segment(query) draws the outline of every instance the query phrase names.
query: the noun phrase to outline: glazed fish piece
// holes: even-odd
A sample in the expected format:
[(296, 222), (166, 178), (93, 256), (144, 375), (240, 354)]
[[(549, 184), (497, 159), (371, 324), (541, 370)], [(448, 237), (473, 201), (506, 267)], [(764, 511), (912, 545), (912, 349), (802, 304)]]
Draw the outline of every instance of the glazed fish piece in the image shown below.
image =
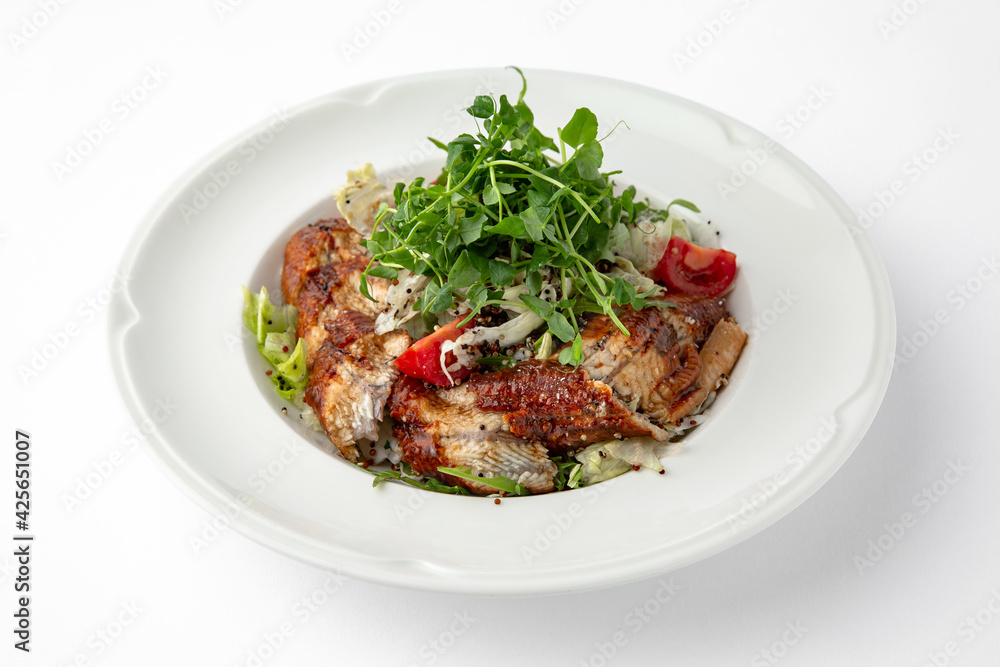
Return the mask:
[(667, 433), (624, 404), (606, 383), (591, 381), (586, 371), (533, 359), (492, 373), (474, 373), (463, 384), (449, 388), (434, 387), (412, 379), (402, 378), (394, 389), (390, 405), (391, 415), (399, 422), (433, 427), (435, 434), (451, 436), (475, 433), (508, 433), (529, 442), (542, 442), (552, 453), (576, 449), (594, 442), (619, 437), (649, 436), (662, 441), (669, 437)]
[(484, 495), (498, 492), (495, 488), (440, 472), (438, 466), (466, 468), (474, 475), (485, 478), (502, 476), (524, 485), (530, 493), (546, 493), (554, 490), (554, 479), (557, 469), (544, 446), (537, 442), (526, 442), (509, 434), (498, 432), (476, 433), (457, 435), (441, 435), (432, 427), (398, 423), (393, 426), (393, 434), (400, 445), (401, 458), (409, 464), (415, 473), (428, 477), (434, 477), (448, 483), (461, 486), (476, 494)]
[(675, 331), (658, 308), (647, 308), (639, 312), (627, 307), (618, 318), (629, 331), (628, 337), (607, 315), (596, 315), (591, 318), (581, 333), (583, 345), (583, 361), (581, 365), (593, 379), (605, 382), (627, 403), (635, 405), (638, 410), (654, 418), (659, 418), (659, 409), (666, 400), (661, 393), (673, 391), (670, 380), (682, 366), (682, 349)]
[(731, 317), (718, 322), (700, 351), (701, 370), (695, 384), (683, 395), (674, 400), (665, 416), (666, 421), (674, 421), (686, 416), (701, 405), (711, 392), (724, 385), (746, 342), (748, 336)]
[(660, 309), (662, 314), (674, 329), (681, 344), (691, 344), (700, 348), (718, 322), (728, 315), (724, 296), (713, 297), (676, 293), (667, 293), (659, 299), (673, 306)]
[(488, 477), (502, 476), (515, 480), (534, 493), (552, 492), (556, 467), (543, 443), (525, 441), (507, 432), (502, 412), (481, 410), (477, 405), (478, 396), (463, 385), (447, 389), (435, 388), (413, 378), (401, 375), (394, 387), (388, 404), (390, 415), (394, 418), (393, 435), (399, 443), (402, 460), (407, 462), (416, 473), (437, 478), (452, 484), (457, 484), (477, 494), (495, 493), (494, 488), (438, 472), (438, 466), (470, 468), (473, 475)]
[(663, 442), (670, 436), (643, 415), (637, 413), (620, 399), (605, 382), (593, 380), (584, 368), (574, 369), (547, 361), (531, 360), (491, 373), (474, 373), (465, 384), (467, 390), (475, 395), (475, 404), (480, 410), (503, 413), (504, 423), (512, 434), (521, 438), (541, 441), (552, 451), (563, 451), (614, 438), (635, 437), (652, 437)]
[[(296, 305), (298, 312), (297, 335), (305, 340), (308, 364), (311, 368), (316, 354), (328, 334), (329, 329), (326, 325), (344, 311), (354, 311), (372, 320), (380, 311), (380, 305), (361, 294), (359, 287), (361, 276), (368, 264), (368, 259), (360, 255), (355, 255), (340, 261), (323, 265), (310, 271), (304, 279)], [(372, 295), (376, 299), (385, 292), (389, 282), (383, 279), (375, 278), (368, 281)]]
[[(531, 492), (551, 491), (551, 480), (556, 470), (548, 454), (575, 450), (597, 441), (645, 435), (663, 441), (670, 435), (620, 401), (607, 384), (591, 380), (585, 371), (542, 361), (529, 361), (492, 373), (475, 373), (463, 384), (449, 388), (433, 387), (413, 378), (401, 377), (394, 387), (388, 405), (395, 422), (393, 433), (400, 444), (402, 457), (416, 472), (459, 484), (463, 482), (438, 472), (438, 466), (469, 465), (475, 474), (500, 475), (522, 482)], [(478, 493), (484, 490), (474, 483), (462, 485)]]
[(638, 311), (626, 307), (618, 318), (630, 333), (626, 336), (608, 316), (596, 315), (590, 319), (581, 334), (583, 345), (583, 361), (581, 365), (593, 379), (605, 382), (625, 401), (653, 420), (669, 422), (673, 403), (695, 384), (703, 368), (697, 345), (704, 341), (718, 321), (725, 316), (725, 301), (721, 298), (674, 294), (664, 297), (673, 307), (653, 307)]
[(307, 226), (299, 230), (292, 236), (285, 249), (281, 286), (285, 303), (295, 305), (308, 274), (321, 266), (345, 261), (366, 254), (365, 249), (360, 245), (361, 237), (344, 219), (327, 219)]
[(375, 440), (378, 436), (379, 424), (393, 385), (399, 374), (391, 362), (411, 344), (410, 336), (404, 331), (396, 331), (381, 335), (375, 334), (373, 321), (363, 313), (342, 309), (323, 323), (327, 334), (315, 354), (305, 394), (305, 402), (312, 407), (330, 440), (348, 461), (355, 462), (360, 458), (356, 443), (359, 439)]

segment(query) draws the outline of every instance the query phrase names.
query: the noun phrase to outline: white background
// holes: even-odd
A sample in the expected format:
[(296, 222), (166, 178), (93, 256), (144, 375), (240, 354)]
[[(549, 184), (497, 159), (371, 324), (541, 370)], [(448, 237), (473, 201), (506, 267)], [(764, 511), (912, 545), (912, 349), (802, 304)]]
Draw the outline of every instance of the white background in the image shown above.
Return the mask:
[[(994, 665), (1000, 657), (1000, 491), (996, 420), (1000, 280), (995, 280), (1000, 89), (1000, 6), (986, 0), (903, 2), (756, 0), (652, 2), (381, 2), (336, 3), (266, 0), (148, 2), (7, 0), (0, 12), (1, 120), (0, 263), (8, 298), (3, 319), (5, 366), (0, 484), (0, 525), (13, 524), (13, 430), (30, 431), (34, 448), (32, 654), (12, 649), (13, 557), (0, 548), (0, 664), (251, 665), (262, 651), (265, 665), (451, 665), (516, 661), (521, 664), (836, 665)], [(129, 446), (131, 423), (109, 371), (104, 302), (126, 244), (150, 205), (181, 172), (227, 138), (280, 109), (355, 83), (414, 72), (510, 64), (602, 74), (666, 90), (725, 112), (772, 136), (828, 180), (855, 211), (870, 209), (867, 225), (893, 285), (898, 324), (897, 363), (882, 408), (854, 455), (816, 495), (774, 526), (721, 554), (665, 576), (607, 590), (532, 599), (467, 597), (400, 590), (344, 577), (306, 619), (299, 602), (321, 589), (330, 576), (224, 530), (196, 553), (190, 538), (205, 535), (210, 517), (173, 486), (142, 449)], [(54, 166), (107, 117), (113, 127), (78, 167), (60, 175)], [(162, 74), (125, 118), (115, 100), (142, 83), (148, 67)], [(110, 475), (70, 508), (65, 500), (114, 457)], [(55, 339), (65, 344), (36, 374), (25, 374), (34, 354)], [(375, 15), (392, 18), (365, 43), (356, 36)], [(655, 602), (656, 588), (670, 580), (680, 589), (666, 605)], [(284, 624), (292, 630), (275, 652), (265, 644)], [(798, 110), (801, 124), (781, 124)], [(898, 180), (893, 202), (884, 194)], [(915, 166), (921, 153), (934, 163)]]

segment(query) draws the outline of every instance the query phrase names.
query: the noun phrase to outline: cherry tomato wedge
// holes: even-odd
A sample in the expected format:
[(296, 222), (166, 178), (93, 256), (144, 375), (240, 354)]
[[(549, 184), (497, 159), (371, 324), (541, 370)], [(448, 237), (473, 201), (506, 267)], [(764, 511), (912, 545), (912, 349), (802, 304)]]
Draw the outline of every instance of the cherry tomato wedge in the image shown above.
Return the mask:
[[(446, 341), (457, 339), (465, 330), (471, 327), (471, 323), (461, 328), (457, 325), (464, 319), (460, 317), (415, 342), (394, 361), (396, 368), (405, 375), (439, 386), (452, 386), (452, 382), (442, 368), (440, 359), (442, 344)], [(463, 367), (450, 373), (452, 380), (457, 381), (466, 377), (471, 373), (471, 369)], [(456, 356), (450, 352), (445, 355), (445, 365), (450, 366), (457, 361)]]
[(725, 250), (702, 247), (689, 242), (678, 236), (672, 236), (669, 241), (665, 253), (653, 271), (653, 278), (661, 282), (670, 288), (683, 293), (713, 296), (721, 293), (732, 283), (736, 272), (736, 254)]

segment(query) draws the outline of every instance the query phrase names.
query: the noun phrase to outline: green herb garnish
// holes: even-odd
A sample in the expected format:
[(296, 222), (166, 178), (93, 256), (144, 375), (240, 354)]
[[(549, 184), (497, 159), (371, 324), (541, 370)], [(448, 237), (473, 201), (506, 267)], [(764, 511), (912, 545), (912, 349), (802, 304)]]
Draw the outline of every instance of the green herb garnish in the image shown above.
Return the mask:
[(520, 496), (529, 494), (525, 488), (524, 485), (504, 476), (482, 477), (472, 474), (471, 468), (459, 468), (439, 466), (437, 471), (444, 473), (503, 491), (507, 493)]
[(425, 478), (412, 476), (402, 470), (388, 470), (378, 471), (367, 468), (362, 464), (355, 464), (361, 469), (373, 475), (373, 488), (386, 481), (399, 481), (427, 491), (460, 495), (471, 495), (467, 489), (461, 487), (450, 485), (433, 478)]
[[(374, 257), (361, 280), (361, 292), (370, 298), (366, 276), (394, 279), (401, 268), (432, 278), (416, 304), (425, 319), (461, 305), (470, 309), (465, 322), (486, 306), (525, 306), (545, 321), (547, 333), (569, 346), (558, 357), (562, 363), (577, 366), (581, 360), (578, 315), (591, 310), (607, 315), (628, 335), (614, 308), (629, 305), (641, 309), (652, 292), (637, 294), (635, 288), (598, 270), (597, 264), (607, 258), (613, 231), (620, 225), (629, 226), (648, 204), (635, 202), (635, 188), (630, 186), (616, 197), (609, 177), (620, 172), (600, 172), (604, 156), (595, 113), (586, 108), (579, 108), (557, 134), (559, 145), (535, 127), (533, 113), (523, 100), (527, 85), (521, 70), (514, 68), (522, 76), (522, 88), (515, 105), (507, 97), (477, 96), (467, 112), (482, 123), (476, 135), (462, 134), (447, 144), (433, 142), (446, 153), (445, 167), (433, 185), (418, 177), (410, 185), (397, 184), (394, 193), (397, 208), (381, 207), (370, 239), (363, 242)], [(528, 291), (515, 303), (503, 301), (503, 290), (522, 277)], [(555, 289), (542, 294), (546, 282)]]

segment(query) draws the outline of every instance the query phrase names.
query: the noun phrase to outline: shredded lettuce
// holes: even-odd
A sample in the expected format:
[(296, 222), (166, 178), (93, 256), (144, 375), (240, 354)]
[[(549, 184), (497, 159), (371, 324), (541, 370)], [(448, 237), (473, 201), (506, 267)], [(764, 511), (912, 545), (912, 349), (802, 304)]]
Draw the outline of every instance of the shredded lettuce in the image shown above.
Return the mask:
[(650, 438), (631, 438), (622, 440), (613, 440), (592, 445), (577, 453), (574, 458), (581, 463), (580, 484), (585, 486), (602, 482), (627, 472), (638, 465), (658, 472), (664, 469), (656, 453), (656, 441)]
[(243, 317), (245, 326), (255, 335), (259, 352), (273, 367), (270, 378), (278, 394), (293, 403), (300, 404), (308, 379), (305, 341), (296, 337), (297, 310), (291, 305), (277, 306), (271, 302), (267, 289), (263, 286), (259, 294), (253, 293), (243, 285), (244, 307)]

